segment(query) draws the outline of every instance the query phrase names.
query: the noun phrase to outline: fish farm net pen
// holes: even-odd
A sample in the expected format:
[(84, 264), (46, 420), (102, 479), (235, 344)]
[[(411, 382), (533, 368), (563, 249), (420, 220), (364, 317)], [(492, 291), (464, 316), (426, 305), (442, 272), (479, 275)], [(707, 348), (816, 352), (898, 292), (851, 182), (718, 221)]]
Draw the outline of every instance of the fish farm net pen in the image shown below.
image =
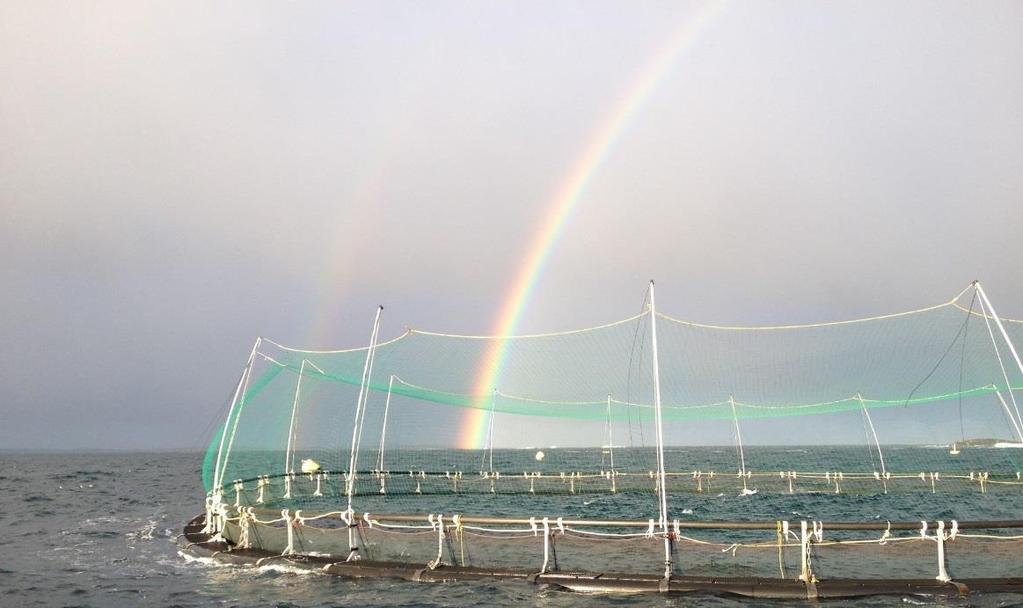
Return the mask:
[(1022, 365), (1016, 345), (1023, 343), (1023, 322), (998, 316), (981, 284), (974, 282), (949, 301), (915, 310), (844, 321), (747, 327), (690, 322), (657, 311), (652, 281), (642, 313), (606, 325), (556, 333), (510, 336), (461, 335), (412, 329), (388, 341), (380, 337), (381, 308), (376, 311), (368, 346), (344, 350), (304, 350), (258, 337), (237, 382), (228, 413), (206, 452), (202, 472), (207, 501), (179, 539), (185, 551), (234, 563), (261, 565), (279, 560), (343, 576), (386, 576), (421, 581), (510, 578), (587, 591), (705, 592), (781, 598), (846, 597), (887, 593), (940, 595), (1023, 590), (1023, 539), (1019, 495), (1023, 488)]

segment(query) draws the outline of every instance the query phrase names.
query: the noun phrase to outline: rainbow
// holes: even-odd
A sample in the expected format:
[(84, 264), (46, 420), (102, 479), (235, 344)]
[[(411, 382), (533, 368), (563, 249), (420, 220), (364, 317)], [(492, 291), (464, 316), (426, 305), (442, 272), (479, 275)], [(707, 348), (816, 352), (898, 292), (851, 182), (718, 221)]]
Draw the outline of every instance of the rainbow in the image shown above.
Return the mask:
[[(656, 91), (682, 53), (689, 49), (726, 6), (726, 2), (711, 2), (688, 17), (667, 43), (651, 59), (601, 126), (588, 141), (570, 171), (560, 185), (549, 206), (549, 211), (539, 230), (533, 238), (500, 309), (492, 334), (498, 337), (514, 335), (522, 314), (530, 300), (547, 261), (564, 228), (586, 189), (638, 112)], [(474, 449), (486, 446), (491, 396), (498, 385), (505, 361), (506, 340), (493, 340), (485, 353), (473, 386), (473, 394), (477, 395), (476, 406), (467, 411), (458, 434), (459, 448)]]
[(403, 134), (407, 132), (406, 124), (410, 119), (403, 122), (394, 122), (390, 130), (379, 135), (379, 148), (367, 170), (361, 174), (350, 195), (346, 197), (347, 204), (336, 209), (339, 215), (323, 220), (337, 225), (339, 232), (331, 241), (326, 255), (310, 263), (322, 261), (324, 280), (317, 287), (317, 291), (311, 299), (317, 306), (299, 343), (313, 347), (329, 347), (331, 343), (322, 341), (329, 337), (338, 320), (338, 312), (349, 293), (351, 285), (359, 280), (358, 260), (365, 257), (366, 253), (379, 231), (373, 224), (377, 209), (387, 197), (386, 185), (393, 168), (394, 151), (400, 147)]

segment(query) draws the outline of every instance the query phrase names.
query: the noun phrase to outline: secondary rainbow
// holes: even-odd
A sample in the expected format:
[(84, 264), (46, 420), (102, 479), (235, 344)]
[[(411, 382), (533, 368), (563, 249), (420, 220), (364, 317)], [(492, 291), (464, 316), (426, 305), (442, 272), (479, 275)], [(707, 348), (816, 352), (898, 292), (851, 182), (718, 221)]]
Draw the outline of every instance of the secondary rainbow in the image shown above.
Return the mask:
[[(607, 118), (589, 140), (552, 199), (546, 218), (533, 238), (499, 311), (492, 336), (513, 336), (552, 251), (585, 190), (635, 116), (664, 80), (681, 54), (691, 47), (711, 22), (722, 12), (727, 2), (714, 2), (705, 5), (687, 18), (679, 29), (648, 63)], [(486, 352), (474, 383), (473, 394), (478, 396), (476, 406), (467, 411), (459, 431), (459, 446), (463, 449), (475, 449), (486, 445), (489, 424), (489, 408), (493, 391), (499, 388), (500, 377), (504, 366), (507, 340), (494, 340)]]

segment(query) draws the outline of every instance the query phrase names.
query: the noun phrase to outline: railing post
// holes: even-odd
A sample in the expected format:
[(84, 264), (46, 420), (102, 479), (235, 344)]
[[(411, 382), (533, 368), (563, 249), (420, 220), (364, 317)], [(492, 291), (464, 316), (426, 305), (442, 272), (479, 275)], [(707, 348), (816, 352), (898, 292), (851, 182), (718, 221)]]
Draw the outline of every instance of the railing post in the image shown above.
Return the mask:
[(550, 544), (551, 534), (549, 524), (549, 517), (544, 517), (542, 521), (543, 527), (544, 544), (543, 549), (543, 561), (540, 573), (541, 574), (548, 572), (549, 559), (550, 553)]
[(948, 582), (952, 579), (948, 574), (946, 567), (945, 541), (946, 537), (944, 521), (938, 521), (936, 533), (937, 548), (938, 566), (938, 573), (936, 580), (943, 582)]
[(658, 472), (657, 486), (659, 493), (659, 514), (661, 531), (664, 537), (664, 578), (661, 585), (661, 590), (665, 592), (673, 570), (672, 547), (672, 536), (668, 529), (666, 470), (666, 465), (664, 457), (664, 446), (658, 354), (658, 347), (656, 325), (656, 312), (654, 286), (654, 282), (650, 281), (649, 287), (652, 361), (657, 454)]
[(808, 528), (807, 521), (802, 520), (800, 524), (801, 560), (801, 573), (798, 579), (808, 584), (815, 582), (810, 559), (810, 536), (808, 532)]
[[(383, 307), (379, 306), (376, 311), (369, 345), (366, 352), (366, 356), (355, 411), (348, 474), (346, 478), (347, 512), (353, 514), (353, 496), (356, 490), (358, 445), (361, 437), (361, 425), (363, 420), (371, 382), (376, 345), (379, 333), (380, 319)], [(354, 530), (350, 524), (349, 529), (349, 541), (350, 551), (349, 560), (357, 558), (357, 547), (355, 543)]]

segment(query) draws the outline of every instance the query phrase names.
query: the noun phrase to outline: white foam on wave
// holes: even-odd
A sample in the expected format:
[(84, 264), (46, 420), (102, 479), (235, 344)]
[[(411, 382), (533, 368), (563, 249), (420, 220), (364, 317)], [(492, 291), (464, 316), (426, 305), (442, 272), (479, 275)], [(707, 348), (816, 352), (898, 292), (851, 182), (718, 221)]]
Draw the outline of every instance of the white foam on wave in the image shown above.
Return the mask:
[(234, 564), (223, 562), (210, 557), (204, 557), (192, 555), (183, 551), (177, 551), (178, 555), (187, 563), (205, 566), (208, 567), (220, 567), (233, 568), (238, 566)]
[(271, 562), (257, 567), (257, 570), (261, 572), (269, 572), (289, 574), (308, 575), (320, 575), (324, 573), (321, 570), (315, 569), (302, 568), (285, 564)]

